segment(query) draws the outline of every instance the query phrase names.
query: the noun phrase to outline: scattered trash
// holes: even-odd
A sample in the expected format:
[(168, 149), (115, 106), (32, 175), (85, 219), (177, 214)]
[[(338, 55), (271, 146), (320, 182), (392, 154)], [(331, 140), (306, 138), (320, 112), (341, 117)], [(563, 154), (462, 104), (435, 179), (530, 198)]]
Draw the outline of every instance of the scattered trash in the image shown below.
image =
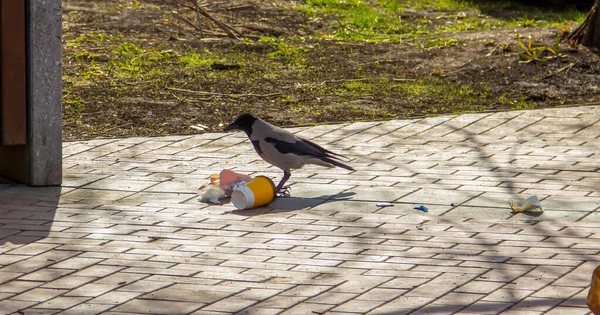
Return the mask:
[(246, 184), (243, 184), (234, 188), (231, 196), (231, 200), (235, 207), (240, 210), (258, 207), (271, 203), (276, 196), (276, 186), (270, 178), (263, 176), (259, 176)]
[(416, 229), (419, 230), (423, 230), (422, 226), (418, 226), (417, 224)]
[(428, 212), (428, 208), (423, 205), (419, 205), (421, 206), (417, 206), (413, 207), (413, 209), (418, 210), (425, 212)]
[[(243, 184), (250, 182), (253, 178), (244, 174), (240, 174), (230, 170), (226, 169), (219, 174), (219, 181), (218, 185), (226, 192), (226, 195), (231, 195), (232, 191), (237, 187)], [(212, 175), (211, 177), (211, 183), (212, 181)]]
[(190, 128), (198, 131), (204, 131), (209, 128), (208, 127), (204, 125), (200, 124), (196, 124), (198, 125), (191, 125)]
[(449, 204), (453, 207), (455, 207), (455, 204), (453, 203)]
[(514, 200), (509, 200), (509, 204), (513, 212), (518, 213), (519, 213), (531, 210), (536, 210), (543, 211), (541, 205), (537, 196), (531, 196), (526, 199), (519, 205), (516, 204), (518, 203)]
[(207, 202), (215, 204), (220, 204), (220, 199), (226, 196), (225, 191), (218, 185), (211, 184), (205, 191), (200, 200), (200, 201), (205, 202)]
[(394, 205), (393, 203), (385, 202), (381, 203), (377, 203), (376, 206), (379, 207), (393, 207)]
[(252, 180), (250, 176), (244, 174), (240, 174), (227, 169), (225, 169), (219, 174), (214, 174), (210, 175), (210, 185), (203, 184), (199, 189), (206, 189), (200, 201), (216, 204), (220, 204), (219, 199), (231, 195), (234, 189)]

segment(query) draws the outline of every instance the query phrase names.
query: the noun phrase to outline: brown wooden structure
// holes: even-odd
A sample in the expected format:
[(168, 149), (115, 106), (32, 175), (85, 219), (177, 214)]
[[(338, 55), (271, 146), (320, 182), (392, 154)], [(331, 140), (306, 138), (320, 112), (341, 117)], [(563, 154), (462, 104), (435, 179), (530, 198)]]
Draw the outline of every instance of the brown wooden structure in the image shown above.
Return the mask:
[(0, 87), (1, 96), (0, 100), (1, 134), (0, 145), (23, 145), (27, 143), (27, 122), (26, 107), (27, 103), (26, 60), (26, 29), (25, 0), (0, 0), (0, 70), (1, 74)]
[(61, 63), (62, 45), (62, 19), (61, 0), (0, 0), (0, 176), (35, 186), (60, 185), (62, 178), (62, 143), (61, 139), (62, 97), (62, 67)]

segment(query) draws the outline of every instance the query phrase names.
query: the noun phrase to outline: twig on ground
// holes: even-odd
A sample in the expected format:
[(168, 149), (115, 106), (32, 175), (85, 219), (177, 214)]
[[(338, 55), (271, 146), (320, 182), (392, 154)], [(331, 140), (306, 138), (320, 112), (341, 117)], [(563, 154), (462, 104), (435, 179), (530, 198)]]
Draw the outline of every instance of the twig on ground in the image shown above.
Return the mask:
[[(172, 3), (176, 4), (189, 9), (193, 11), (195, 11), (195, 7), (179, 0), (171, 0)], [(199, 6), (202, 7), (207, 7), (213, 5), (212, 3), (199, 3)]]
[(413, 82), (417, 80), (415, 79), (405, 79), (396, 78), (392, 79), (392, 81), (401, 82)]
[(543, 77), (542, 79), (546, 79), (551, 77), (555, 75), (564, 71), (565, 71), (565, 75), (576, 63), (577, 62), (573, 62), (568, 65), (564, 67), (561, 68), (555, 72), (553, 72)]
[(199, 3), (198, 0), (194, 0), (195, 9), (196, 13), (198, 28), (200, 34), (199, 34), (202, 39), (203, 36), (203, 29), (201, 16)]
[(158, 79), (153, 79), (151, 80), (146, 80), (142, 81), (132, 82), (123, 81), (124, 84), (129, 85), (136, 85), (148, 83), (152, 82), (156, 82), (157, 80)]
[(247, 9), (253, 8), (256, 6), (252, 4), (248, 5), (242, 5), (232, 6), (224, 8), (216, 8), (215, 11), (231, 11)]
[(490, 52), (488, 52), (485, 56), (487, 57), (491, 56), (495, 50), (501, 46), (501, 44), (496, 45)]
[(167, 89), (174, 91), (190, 93), (200, 95), (205, 95), (222, 96), (235, 98), (238, 97), (268, 97), (277, 96), (282, 94), (284, 94), (280, 92), (264, 94), (255, 94), (251, 93), (241, 94), (236, 94), (234, 93), (228, 94), (212, 92), (200, 91), (189, 90), (187, 89), (175, 88), (167, 87)]
[(277, 36), (288, 35), (290, 33), (285, 30), (280, 29), (268, 26), (255, 24), (245, 24), (240, 26), (250, 30), (270, 33)]
[(209, 19), (218, 26), (231, 37), (237, 39), (239, 39), (237, 35), (241, 35), (242, 34), (229, 25), (215, 18), (210, 14), (203, 8), (199, 7), (198, 9), (200, 13)]
[(415, 81), (415, 79), (391, 78), (393, 79), (381, 78), (357, 78), (355, 79), (342, 79), (330, 80), (322, 81), (319, 85), (323, 85), (327, 83), (331, 83), (350, 82), (359, 82), (373, 80), (388, 80), (398, 82), (408, 82)]
[(193, 23), (185, 18), (179, 15), (176, 15), (176, 17), (187, 24), (195, 29), (200, 32), (202, 30), (198, 28), (198, 26)]
[[(230, 38), (238, 39), (238, 37), (243, 35), (238, 31), (226, 23), (221, 21), (217, 19), (208, 12), (204, 7), (215, 4), (195, 5), (191, 6), (178, 0), (172, 0), (173, 2), (178, 4), (195, 12), (196, 12), (199, 23), (201, 20), (199, 15), (203, 15), (215, 24), (225, 32)], [(199, 32), (200, 32), (201, 38), (204, 30), (201, 24), (196, 25), (190, 21), (178, 14), (176, 14), (177, 17), (191, 26)], [(199, 1), (193, 0), (195, 4)]]

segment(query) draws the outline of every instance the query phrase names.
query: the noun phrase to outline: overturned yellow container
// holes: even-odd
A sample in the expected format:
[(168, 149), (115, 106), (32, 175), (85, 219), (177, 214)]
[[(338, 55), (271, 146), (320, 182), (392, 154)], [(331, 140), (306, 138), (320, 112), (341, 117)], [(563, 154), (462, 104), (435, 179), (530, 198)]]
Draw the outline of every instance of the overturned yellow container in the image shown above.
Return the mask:
[(276, 195), (275, 185), (270, 178), (263, 176), (258, 176), (251, 181), (244, 185), (234, 189), (231, 196), (231, 200), (235, 207), (240, 210), (253, 208), (263, 206), (271, 203), (274, 199)]
[(587, 299), (587, 304), (590, 310), (596, 315), (600, 315), (600, 265), (594, 271), (592, 275), (591, 283), (591, 287), (588, 294)]

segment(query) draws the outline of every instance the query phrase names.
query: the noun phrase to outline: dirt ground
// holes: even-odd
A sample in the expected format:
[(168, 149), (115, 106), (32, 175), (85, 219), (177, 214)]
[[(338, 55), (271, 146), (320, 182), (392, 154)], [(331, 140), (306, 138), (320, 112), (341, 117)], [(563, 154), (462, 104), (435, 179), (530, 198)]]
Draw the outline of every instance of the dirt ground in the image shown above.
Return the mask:
[[(555, 41), (560, 32), (555, 26), (541, 26), (459, 31), (396, 41), (360, 41), (329, 39), (315, 34), (326, 34), (336, 18), (313, 16), (293, 8), (304, 1), (269, 1), (247, 0), (215, 1), (207, 9), (215, 17), (242, 33), (240, 41), (226, 37), (221, 29), (205, 20), (204, 39), (191, 25), (195, 20), (195, 13), (165, 0), (139, 2), (122, 0), (102, 1), (64, 0), (64, 139), (69, 140), (96, 138), (198, 133), (219, 130), (237, 114), (248, 111), (281, 126), (331, 122), (417, 117), (453, 113), (539, 108), (599, 102), (598, 77), (600, 73), (599, 57), (585, 49), (574, 49), (563, 43), (556, 50)], [(535, 60), (528, 63), (514, 36), (520, 34), (526, 47), (529, 34), (536, 45), (554, 49), (541, 54), (544, 61)], [(430, 23), (445, 23), (443, 16), (457, 13), (408, 10), (400, 18), (410, 21), (422, 21), (431, 16)], [(490, 15), (510, 19), (510, 12), (485, 12)]]

